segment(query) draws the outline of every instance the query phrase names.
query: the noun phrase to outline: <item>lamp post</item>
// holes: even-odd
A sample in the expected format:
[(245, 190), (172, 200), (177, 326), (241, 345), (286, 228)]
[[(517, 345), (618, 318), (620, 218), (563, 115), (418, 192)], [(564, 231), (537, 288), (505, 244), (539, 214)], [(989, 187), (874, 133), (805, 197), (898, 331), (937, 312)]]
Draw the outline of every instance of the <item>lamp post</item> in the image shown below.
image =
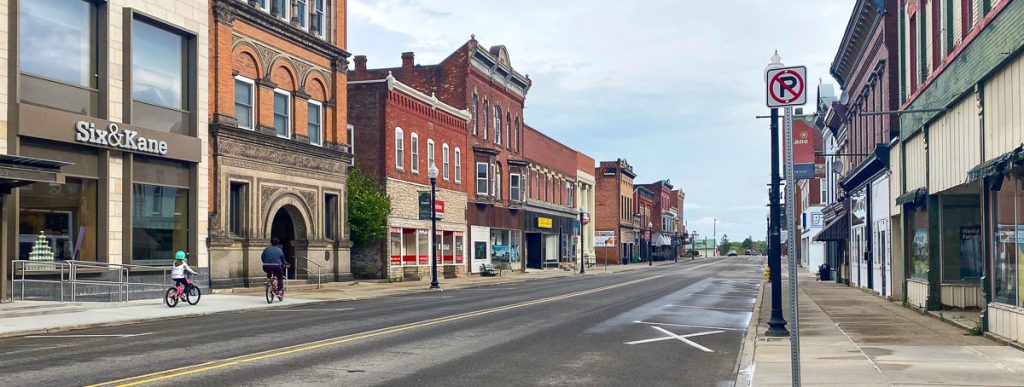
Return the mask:
[(437, 231), (436, 222), (436, 181), (439, 171), (435, 164), (431, 163), (428, 169), (428, 175), (431, 185), (430, 207), (431, 219), (431, 243), (432, 247), (431, 268), (431, 276), (432, 280), (429, 289), (440, 289), (437, 273), (437, 246), (436, 235)]
[[(781, 279), (781, 223), (782, 225), (780, 198), (780, 152), (778, 119), (779, 115), (777, 108), (771, 108), (770, 132), (771, 142), (771, 166), (770, 214), (769, 253), (768, 262), (770, 274), (771, 292), (771, 316), (768, 322), (769, 327), (766, 333), (769, 336), (789, 336), (782, 310)], [(776, 51), (766, 68), (765, 73), (767, 82), (767, 70), (783, 67), (780, 57)]]
[(652, 244), (653, 235), (652, 231), (653, 227), (653, 223), (649, 221), (647, 224), (647, 232), (651, 235), (648, 235), (648, 240), (646, 249), (648, 258), (649, 266), (653, 266), (653, 251)]
[[(698, 236), (698, 234), (696, 231), (692, 231), (690, 242), (691, 242), (691, 247), (695, 252), (697, 251), (696, 246), (696, 240)], [(692, 254), (691, 256), (691, 260), (695, 259), (695, 258)], [(689, 255), (689, 252), (686, 253)]]
[(584, 208), (580, 207), (579, 212), (579, 217), (580, 225), (579, 229), (580, 243), (580, 274), (585, 274), (585, 256), (584, 251), (585, 247), (584, 234)]

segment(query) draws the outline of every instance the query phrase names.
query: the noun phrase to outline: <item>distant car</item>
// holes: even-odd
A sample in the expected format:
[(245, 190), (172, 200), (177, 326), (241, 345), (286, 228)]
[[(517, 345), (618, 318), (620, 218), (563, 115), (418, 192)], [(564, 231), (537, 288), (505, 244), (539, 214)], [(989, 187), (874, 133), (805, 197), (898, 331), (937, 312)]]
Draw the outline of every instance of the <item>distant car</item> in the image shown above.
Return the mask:
[(745, 255), (749, 256), (753, 256), (754, 254), (755, 253), (751, 250), (746, 250), (745, 253)]
[(738, 255), (736, 251), (729, 251), (728, 254), (728, 256), (733, 257)]

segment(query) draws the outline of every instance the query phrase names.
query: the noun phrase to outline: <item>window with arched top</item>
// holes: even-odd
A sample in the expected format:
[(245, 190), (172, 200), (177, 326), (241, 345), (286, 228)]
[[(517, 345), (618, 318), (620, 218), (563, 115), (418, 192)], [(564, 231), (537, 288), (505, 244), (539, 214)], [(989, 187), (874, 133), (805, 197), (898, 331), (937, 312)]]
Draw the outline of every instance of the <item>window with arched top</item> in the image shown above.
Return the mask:
[(400, 127), (395, 129), (395, 165), (398, 170), (404, 170), (404, 132)]
[(510, 149), (513, 141), (512, 137), (512, 120), (510, 112), (506, 112), (505, 128), (502, 130), (505, 130), (505, 135), (508, 140), (506, 143), (506, 149)]
[(472, 98), (472, 121), (471, 125), (472, 129), (472, 133), (474, 136), (478, 135), (479, 120), (480, 110), (479, 103), (479, 99), (478, 95), (474, 94)]
[(495, 144), (502, 145), (502, 112), (499, 106), (495, 105), (493, 119), (494, 117), (494, 140)]
[(449, 145), (445, 143), (442, 146), (442, 169), (443, 179), (446, 181), (450, 179), (450, 162)]
[(416, 132), (412, 132), (410, 137), (411, 157), (410, 169), (412, 173), (418, 174), (419, 170), (419, 142), (418, 136)]

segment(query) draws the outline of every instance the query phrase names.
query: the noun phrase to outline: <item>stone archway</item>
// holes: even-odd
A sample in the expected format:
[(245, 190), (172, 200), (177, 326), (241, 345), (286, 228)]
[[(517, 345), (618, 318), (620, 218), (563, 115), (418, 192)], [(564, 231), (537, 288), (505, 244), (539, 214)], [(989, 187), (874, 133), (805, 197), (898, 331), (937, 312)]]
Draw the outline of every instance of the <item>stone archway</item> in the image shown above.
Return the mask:
[(307, 237), (307, 226), (305, 218), (298, 208), (290, 204), (286, 204), (277, 209), (270, 218), (269, 237), (279, 239), (290, 267), (287, 271), (287, 278), (292, 279), (305, 277), (304, 269), (306, 265), (304, 260), (308, 244)]

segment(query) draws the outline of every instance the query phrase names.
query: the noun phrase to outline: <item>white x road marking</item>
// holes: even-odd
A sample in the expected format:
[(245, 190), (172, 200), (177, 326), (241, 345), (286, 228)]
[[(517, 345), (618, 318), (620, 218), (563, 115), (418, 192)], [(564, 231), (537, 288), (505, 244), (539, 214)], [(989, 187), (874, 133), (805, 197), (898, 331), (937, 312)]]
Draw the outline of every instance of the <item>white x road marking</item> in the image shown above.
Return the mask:
[(678, 335), (657, 326), (652, 326), (652, 328), (665, 334), (667, 337), (656, 338), (627, 342), (625, 344), (630, 345), (641, 344), (666, 340), (676, 339), (705, 352), (715, 352), (715, 351), (703, 346), (688, 339), (689, 337), (693, 337), (721, 333), (725, 331), (720, 330), (696, 333), (684, 335)]

